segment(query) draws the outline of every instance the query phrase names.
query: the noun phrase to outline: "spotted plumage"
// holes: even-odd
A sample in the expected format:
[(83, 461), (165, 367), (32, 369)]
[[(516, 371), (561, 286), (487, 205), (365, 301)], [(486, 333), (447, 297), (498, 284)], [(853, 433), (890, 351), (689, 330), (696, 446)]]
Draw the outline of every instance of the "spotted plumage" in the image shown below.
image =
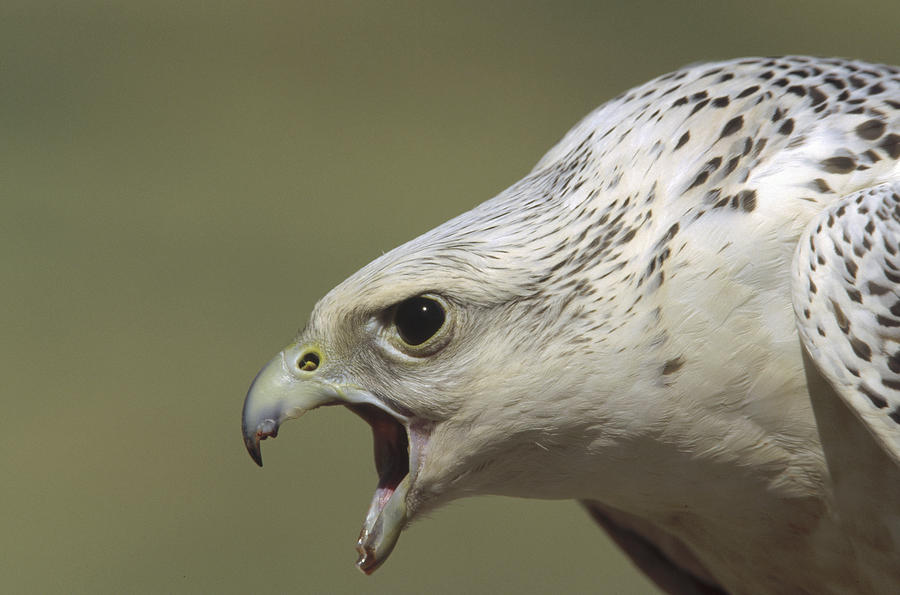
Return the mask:
[[(244, 432), (251, 454), (282, 420), (321, 404), (345, 403), (371, 422), (375, 433), (380, 484), (360, 540), (361, 567), (370, 572), (390, 551), (404, 523), (452, 499), (479, 493), (580, 500), (640, 567), (668, 592), (798, 593), (888, 592), (900, 582), (900, 478), (900, 69), (848, 60), (789, 57), (746, 59), (687, 67), (626, 92), (588, 115), (542, 158), (529, 175), (493, 199), (375, 260), (323, 297), (300, 336), (260, 375), (245, 404)], [(413, 346), (401, 339), (396, 313), (413, 298), (444, 317)], [(292, 362), (308, 361), (314, 352), (316, 367), (298, 372)]]
[(900, 294), (900, 182), (888, 182), (859, 191), (831, 205), (814, 219), (800, 245), (794, 264), (794, 301), (801, 337), (819, 367), (844, 400), (859, 414), (892, 457), (900, 464)]

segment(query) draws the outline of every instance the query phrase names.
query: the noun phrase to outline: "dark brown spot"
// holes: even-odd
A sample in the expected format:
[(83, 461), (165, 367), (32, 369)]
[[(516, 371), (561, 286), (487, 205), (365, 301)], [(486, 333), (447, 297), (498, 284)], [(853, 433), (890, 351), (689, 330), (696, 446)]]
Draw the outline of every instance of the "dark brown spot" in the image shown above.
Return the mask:
[(675, 146), (674, 150), (676, 150), (682, 147), (689, 140), (690, 136), (690, 132), (688, 131), (681, 136)]
[(691, 111), (689, 115), (693, 115), (699, 111), (703, 108), (708, 104), (710, 100), (709, 99), (705, 99), (695, 104), (694, 108)]
[(685, 361), (682, 357), (677, 357), (666, 362), (664, 366), (662, 371), (662, 375), (668, 375), (672, 374), (680, 369), (684, 365)]
[(851, 347), (856, 355), (860, 358), (866, 361), (871, 361), (871, 349), (869, 345), (857, 337), (851, 337), (850, 340)]
[(882, 315), (877, 315), (876, 320), (878, 323), (880, 325), (887, 328), (893, 328), (900, 327), (900, 320), (896, 320), (891, 318), (886, 317)]
[(866, 286), (868, 293), (872, 295), (879, 296), (884, 295), (890, 291), (890, 289), (871, 281), (869, 281)]
[(753, 152), (753, 156), (755, 157), (759, 156), (767, 144), (767, 138), (762, 138), (757, 141)]
[(676, 222), (668, 229), (664, 237), (663, 236), (663, 241), (666, 242), (670, 241), (678, 232), (680, 228), (680, 224)]
[(686, 190), (689, 190), (705, 182), (709, 175), (709, 170), (704, 170), (699, 173), (691, 184)]
[(857, 135), (866, 140), (874, 140), (879, 138), (885, 132), (885, 124), (880, 120), (872, 119), (858, 125), (855, 130), (856, 130)]
[(741, 129), (744, 123), (743, 116), (737, 116), (727, 122), (723, 128), (719, 138), (723, 138), (735, 133)]
[(889, 416), (895, 423), (900, 424), (900, 406), (897, 406), (889, 415)]
[(842, 156), (840, 157), (834, 157), (826, 159), (820, 162), (821, 168), (830, 173), (836, 173), (841, 174), (848, 173), (854, 169), (856, 164), (852, 158)]
[(900, 135), (892, 133), (885, 137), (885, 138), (879, 145), (879, 147), (885, 150), (891, 158), (896, 159), (900, 158)]
[(883, 408), (887, 407), (887, 400), (863, 383), (859, 385), (859, 389), (875, 406), (879, 408)]
[(744, 212), (752, 212), (756, 207), (756, 190), (744, 190), (737, 195), (740, 200), (740, 205)]
[(831, 300), (832, 307), (835, 317), (837, 323), (839, 327), (844, 334), (848, 334), (850, 327), (850, 323), (837, 302)]
[(827, 99), (827, 96), (815, 86), (809, 87), (809, 94), (812, 101), (811, 105), (815, 106), (821, 103)]
[(740, 157), (734, 157), (730, 159), (723, 171), (724, 174), (727, 175), (733, 172), (736, 168), (740, 160)]
[(862, 155), (866, 157), (871, 163), (875, 163), (881, 160), (881, 157), (873, 150), (870, 149), (865, 151)]
[(791, 118), (787, 118), (782, 124), (779, 128), (778, 132), (784, 135), (788, 135), (792, 133), (794, 129), (794, 120)]
[(831, 189), (827, 182), (821, 178), (816, 178), (818, 179), (813, 180), (812, 185), (817, 191), (824, 193), (830, 193)]

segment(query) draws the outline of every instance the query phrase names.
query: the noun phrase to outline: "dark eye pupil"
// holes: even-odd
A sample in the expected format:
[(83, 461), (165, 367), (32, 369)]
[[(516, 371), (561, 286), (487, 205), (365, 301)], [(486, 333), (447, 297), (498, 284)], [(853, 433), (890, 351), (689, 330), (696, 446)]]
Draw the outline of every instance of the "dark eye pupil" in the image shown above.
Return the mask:
[(436, 300), (424, 297), (413, 297), (399, 304), (395, 317), (395, 325), (402, 340), (410, 345), (420, 345), (433, 336), (443, 325), (445, 318), (444, 308)]

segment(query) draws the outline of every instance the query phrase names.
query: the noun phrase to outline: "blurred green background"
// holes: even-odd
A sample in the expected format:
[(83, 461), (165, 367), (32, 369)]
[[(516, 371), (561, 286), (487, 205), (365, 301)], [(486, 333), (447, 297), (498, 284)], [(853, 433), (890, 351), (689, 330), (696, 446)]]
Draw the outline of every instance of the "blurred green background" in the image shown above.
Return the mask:
[(900, 2), (886, 0), (850, 5), (835, 1), (724, 3), (475, 2), (447, 4), (368, 2), (3, 1), (0, 5), (0, 308), (2, 395), (0, 474), (0, 590), (6, 593), (298, 592), (323, 593), (653, 592), (574, 503), (484, 498), (460, 502), (414, 524), (384, 568), (368, 579), (355, 570), (353, 545), (376, 480), (366, 424), (342, 410), (321, 410), (287, 426), (277, 442), (265, 444), (266, 469), (257, 469), (246, 454), (238, 431), (243, 392), (259, 367), (292, 337), (319, 296), (378, 254), (487, 199), (522, 176), (577, 119), (620, 91), (686, 63), (745, 55), (799, 52), (900, 63)]

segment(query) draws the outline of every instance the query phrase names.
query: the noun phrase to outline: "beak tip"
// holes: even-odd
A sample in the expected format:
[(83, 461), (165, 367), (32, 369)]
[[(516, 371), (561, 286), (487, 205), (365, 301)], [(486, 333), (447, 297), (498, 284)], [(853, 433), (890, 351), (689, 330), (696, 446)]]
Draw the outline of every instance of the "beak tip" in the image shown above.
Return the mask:
[(242, 425), (242, 430), (245, 446), (252, 459), (261, 467), (263, 466), (261, 455), (260, 441), (268, 438), (275, 438), (278, 434), (278, 422), (274, 419), (267, 418), (257, 425), (255, 429), (250, 429), (245, 416)]
[(259, 467), (263, 467), (262, 456), (261, 458), (260, 439), (256, 436), (249, 437), (245, 435), (244, 440), (246, 449), (253, 460)]
[(367, 551), (361, 547), (357, 548), (359, 555), (356, 564), (357, 568), (367, 576), (372, 574), (380, 565), (380, 561), (377, 561), (373, 552)]

